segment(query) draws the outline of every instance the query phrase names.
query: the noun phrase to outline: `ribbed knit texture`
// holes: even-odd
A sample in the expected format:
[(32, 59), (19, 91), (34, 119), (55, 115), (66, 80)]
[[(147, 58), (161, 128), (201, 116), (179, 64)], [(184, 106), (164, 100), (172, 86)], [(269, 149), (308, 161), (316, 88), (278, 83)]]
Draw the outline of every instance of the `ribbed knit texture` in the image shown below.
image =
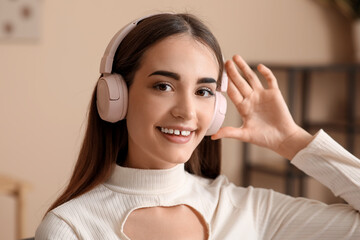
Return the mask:
[(340, 196), (358, 210), (360, 210), (360, 160), (348, 152), (340, 145), (332, 139), (324, 132), (321, 129), (318, 134), (320, 137), (315, 138), (309, 145), (307, 148), (299, 152), (297, 157), (292, 160), (292, 163), (303, 171), (331, 189), (335, 196)]
[(360, 164), (359, 160), (347, 152), (321, 130), (308, 147), (299, 152), (291, 162), (327, 186), (336, 194), (341, 196), (352, 205), (343, 204), (327, 205), (317, 201), (300, 198), (293, 198), (270, 190), (238, 187), (229, 183), (223, 175), (214, 180), (204, 179), (185, 172), (183, 164), (167, 170), (144, 170), (127, 168), (116, 166), (111, 178), (105, 183), (100, 185), (93, 190), (60, 206), (48, 213), (36, 232), (36, 239), (128, 239), (123, 232), (127, 217), (133, 210), (144, 207), (187, 205), (196, 210), (205, 221), (210, 235), (209, 239), (223, 240), (250, 239), (360, 239), (360, 199), (359, 195), (360, 189)]

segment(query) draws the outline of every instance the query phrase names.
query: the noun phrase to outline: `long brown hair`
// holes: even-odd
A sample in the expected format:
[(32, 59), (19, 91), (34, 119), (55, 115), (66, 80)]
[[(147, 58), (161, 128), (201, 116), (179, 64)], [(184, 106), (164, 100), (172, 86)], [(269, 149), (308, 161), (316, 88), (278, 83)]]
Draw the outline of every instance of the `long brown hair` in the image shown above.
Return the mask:
[[(116, 123), (110, 123), (102, 120), (98, 113), (96, 105), (96, 86), (92, 96), (88, 116), (88, 120), (86, 132), (72, 176), (66, 189), (51, 206), (48, 211), (49, 211), (64, 203), (89, 191), (109, 178), (116, 163), (121, 165), (126, 158), (128, 145), (128, 136), (126, 123), (126, 119), (120, 121)], [(167, 37), (178, 34), (188, 34), (198, 41), (208, 46), (215, 53), (219, 66), (218, 85), (222, 84), (220, 80), (223, 70), (223, 60), (221, 51), (218, 42), (208, 28), (198, 19), (194, 16), (189, 14), (160, 14), (142, 20), (124, 39), (118, 48), (114, 58), (112, 73), (122, 74), (128, 86), (130, 86), (135, 73), (140, 67), (143, 54), (155, 43)], [(221, 144), (220, 140), (211, 141), (210, 137), (204, 137), (193, 153), (189, 160), (185, 164), (186, 171), (201, 176), (208, 178), (215, 178), (220, 174), (221, 160)]]

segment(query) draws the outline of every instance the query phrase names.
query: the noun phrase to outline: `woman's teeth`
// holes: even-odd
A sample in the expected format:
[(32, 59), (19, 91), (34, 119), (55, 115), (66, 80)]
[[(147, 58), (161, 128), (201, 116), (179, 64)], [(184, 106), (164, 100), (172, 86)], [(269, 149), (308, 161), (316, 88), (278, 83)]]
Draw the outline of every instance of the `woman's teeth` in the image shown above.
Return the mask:
[(168, 134), (178, 135), (185, 136), (189, 136), (191, 132), (189, 131), (184, 130), (184, 131), (179, 130), (175, 129), (170, 129), (161, 127), (161, 132)]

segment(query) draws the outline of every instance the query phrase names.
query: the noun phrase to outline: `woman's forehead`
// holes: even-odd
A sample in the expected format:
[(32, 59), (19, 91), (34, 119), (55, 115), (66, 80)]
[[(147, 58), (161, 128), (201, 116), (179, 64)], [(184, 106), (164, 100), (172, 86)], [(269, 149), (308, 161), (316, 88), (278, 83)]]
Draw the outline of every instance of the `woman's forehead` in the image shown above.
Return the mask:
[(142, 67), (163, 68), (171, 68), (163, 70), (171, 70), (175, 71), (184, 70), (189, 70), (193, 69), (194, 73), (199, 73), (204, 72), (202, 74), (206, 73), (212, 75), (218, 75), (219, 71), (219, 65), (215, 53), (211, 48), (187, 34), (182, 34), (180, 35), (175, 35), (164, 39), (155, 44), (144, 53), (141, 63)]

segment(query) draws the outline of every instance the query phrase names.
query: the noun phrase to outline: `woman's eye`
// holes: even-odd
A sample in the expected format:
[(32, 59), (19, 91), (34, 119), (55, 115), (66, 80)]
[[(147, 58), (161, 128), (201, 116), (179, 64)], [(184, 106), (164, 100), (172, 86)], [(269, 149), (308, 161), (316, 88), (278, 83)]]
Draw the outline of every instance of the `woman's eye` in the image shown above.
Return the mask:
[(172, 89), (172, 88), (169, 84), (163, 83), (159, 83), (155, 85), (154, 86), (153, 88), (160, 91), (171, 91)]
[(202, 96), (205, 97), (210, 97), (214, 95), (213, 91), (208, 88), (201, 88), (203, 89), (199, 89), (196, 93), (196, 95)]

